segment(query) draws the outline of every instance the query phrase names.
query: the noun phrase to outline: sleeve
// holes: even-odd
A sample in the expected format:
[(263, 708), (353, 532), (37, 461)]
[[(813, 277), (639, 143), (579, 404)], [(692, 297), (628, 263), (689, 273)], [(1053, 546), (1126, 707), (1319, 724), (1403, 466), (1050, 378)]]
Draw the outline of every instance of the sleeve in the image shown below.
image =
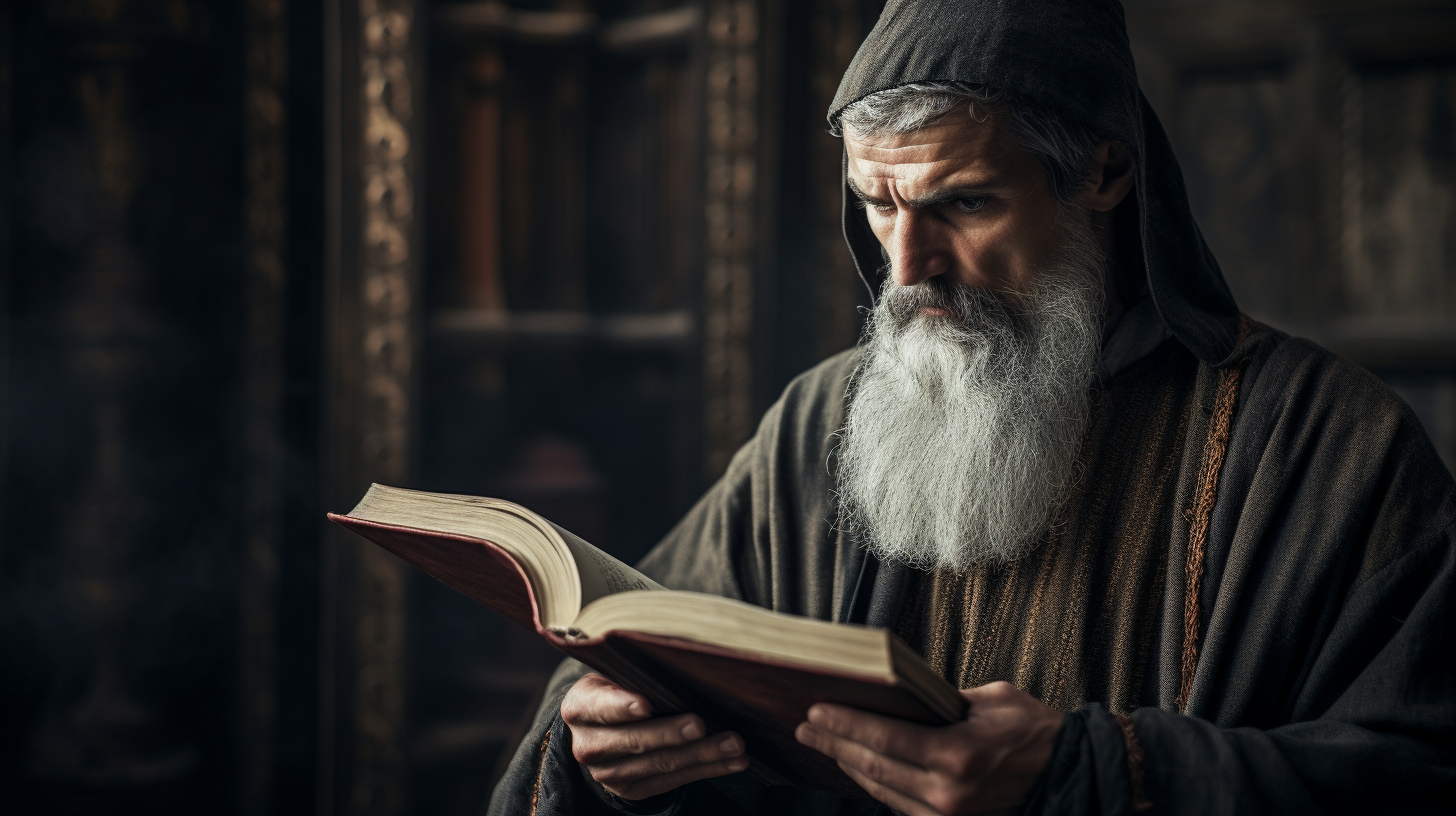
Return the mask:
[(487, 810), (487, 816), (546, 816), (550, 814), (590, 816), (677, 816), (678, 804), (674, 797), (664, 797), (640, 803), (621, 799), (607, 792), (588, 777), (573, 757), (570, 732), (561, 719), (559, 711), (562, 699), (575, 682), (589, 672), (590, 668), (572, 659), (566, 659), (551, 678), (530, 730), (522, 740), (504, 775), (495, 788)]
[(1363, 583), (1344, 606), (1311, 674), (1298, 693), (1296, 707), (1320, 712), (1274, 728), (1221, 728), (1208, 721), (1155, 708), (1134, 710), (1127, 731), (1101, 706), (1091, 705), (1072, 715), (1025, 813), (1029, 814), (1133, 814), (1144, 799), (1153, 813), (1198, 816), (1205, 814), (1372, 813), (1448, 813), (1456, 796), (1456, 688), (1453, 634), (1453, 530), (1449, 528), (1437, 538), (1408, 552)]

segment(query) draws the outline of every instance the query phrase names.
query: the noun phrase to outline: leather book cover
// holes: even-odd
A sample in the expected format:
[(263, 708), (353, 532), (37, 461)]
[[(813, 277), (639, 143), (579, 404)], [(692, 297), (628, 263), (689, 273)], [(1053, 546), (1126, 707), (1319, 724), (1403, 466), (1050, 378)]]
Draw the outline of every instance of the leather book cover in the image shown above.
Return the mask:
[(867, 794), (827, 757), (796, 742), (792, 733), (815, 702), (835, 702), (931, 725), (945, 722), (903, 687), (773, 662), (712, 644), (631, 631), (614, 631), (570, 639), (547, 629), (540, 623), (539, 606), (524, 571), (511, 555), (487, 540), (373, 522), (330, 513), (328, 518), (369, 539), (456, 590), (536, 631), (560, 650), (584, 662), (623, 687), (642, 694), (652, 701), (656, 715), (692, 712), (701, 715), (711, 731), (735, 730), (743, 735), (751, 763), (750, 771), (769, 784), (796, 784), (822, 789), (842, 796), (868, 798)]
[(546, 634), (540, 624), (538, 603), (525, 572), (513, 557), (492, 542), (477, 538), (380, 523), (329, 513), (329, 519), (375, 543), (450, 587), (527, 627)]

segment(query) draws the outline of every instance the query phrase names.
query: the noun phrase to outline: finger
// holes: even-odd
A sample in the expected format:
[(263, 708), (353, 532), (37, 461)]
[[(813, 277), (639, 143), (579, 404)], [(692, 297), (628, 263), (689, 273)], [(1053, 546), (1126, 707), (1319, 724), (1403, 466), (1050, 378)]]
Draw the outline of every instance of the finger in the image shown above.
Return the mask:
[(960, 694), (972, 705), (1003, 705), (1026, 693), (1005, 681), (994, 681), (984, 685), (960, 690)]
[(943, 816), (945, 815), (918, 799), (887, 787), (865, 776), (852, 767), (848, 767), (841, 763), (841, 767), (849, 777), (874, 798), (898, 812), (911, 816)]
[(607, 725), (638, 721), (651, 717), (652, 705), (644, 696), (622, 689), (598, 674), (588, 674), (581, 678), (568, 692), (562, 703), (561, 712), (563, 719), (569, 724), (589, 723)]
[(679, 769), (675, 771), (646, 778), (628, 785), (621, 791), (612, 790), (609, 786), (603, 785), (615, 794), (625, 799), (644, 799), (674, 790), (684, 785), (705, 779), (720, 777), (747, 770), (749, 763), (747, 757), (741, 756)]
[(670, 774), (699, 765), (740, 757), (744, 751), (743, 739), (735, 733), (726, 732), (681, 746), (665, 748), (639, 755), (626, 756), (610, 761), (589, 764), (593, 777), (603, 784), (626, 784), (658, 775)]
[(831, 733), (860, 744), (879, 754), (896, 758), (925, 768), (942, 740), (937, 729), (896, 718), (888, 717), (845, 706), (820, 703), (810, 707), (807, 721), (818, 731)]
[(613, 760), (626, 756), (639, 755), (665, 748), (688, 745), (706, 736), (707, 732), (701, 718), (694, 714), (684, 714), (673, 717), (617, 725), (603, 726), (585, 723), (571, 726), (573, 754), (579, 762), (590, 765)]
[(853, 768), (861, 775), (883, 786), (899, 791), (925, 791), (934, 789), (940, 782), (933, 774), (918, 766), (875, 752), (861, 744), (835, 734), (819, 730), (809, 723), (801, 723), (794, 734), (799, 741), (836, 760), (842, 767)]

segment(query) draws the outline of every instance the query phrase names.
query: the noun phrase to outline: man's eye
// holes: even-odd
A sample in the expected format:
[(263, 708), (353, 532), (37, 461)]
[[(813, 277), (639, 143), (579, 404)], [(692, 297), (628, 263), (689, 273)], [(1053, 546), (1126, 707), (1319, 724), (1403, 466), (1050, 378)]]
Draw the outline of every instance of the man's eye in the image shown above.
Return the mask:
[(986, 204), (986, 199), (982, 198), (964, 198), (957, 199), (955, 203), (958, 210), (969, 213), (983, 210)]

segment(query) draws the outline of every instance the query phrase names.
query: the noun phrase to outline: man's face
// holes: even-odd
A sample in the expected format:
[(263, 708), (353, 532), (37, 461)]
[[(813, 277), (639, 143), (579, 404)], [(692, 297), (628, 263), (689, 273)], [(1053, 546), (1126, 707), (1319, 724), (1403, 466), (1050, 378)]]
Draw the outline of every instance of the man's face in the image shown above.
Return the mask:
[(1049, 189), (1044, 169), (1035, 156), (1017, 145), (993, 117), (981, 123), (962, 111), (906, 135), (863, 137), (846, 131), (849, 185), (863, 201), (871, 228), (889, 255), (894, 282), (907, 287), (943, 275), (946, 281), (1010, 296), (1011, 300), (1030, 292), (1059, 246), (1058, 221), (1060, 206)]

